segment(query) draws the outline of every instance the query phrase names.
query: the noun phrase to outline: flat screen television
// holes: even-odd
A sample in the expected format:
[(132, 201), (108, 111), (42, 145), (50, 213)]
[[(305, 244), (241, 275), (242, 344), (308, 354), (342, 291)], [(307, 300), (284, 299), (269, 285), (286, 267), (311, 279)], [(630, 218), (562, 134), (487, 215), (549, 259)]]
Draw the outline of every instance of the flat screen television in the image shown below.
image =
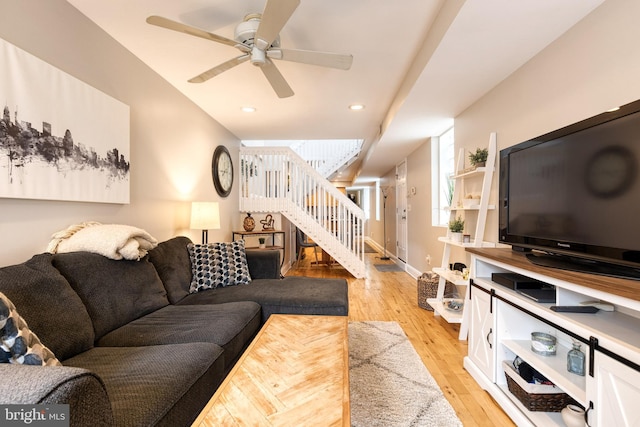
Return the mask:
[(499, 241), (511, 245), (514, 250), (526, 251), (528, 259), (534, 264), (596, 274), (640, 280), (640, 99), (615, 111), (607, 112), (510, 147), (500, 150), (499, 195)]

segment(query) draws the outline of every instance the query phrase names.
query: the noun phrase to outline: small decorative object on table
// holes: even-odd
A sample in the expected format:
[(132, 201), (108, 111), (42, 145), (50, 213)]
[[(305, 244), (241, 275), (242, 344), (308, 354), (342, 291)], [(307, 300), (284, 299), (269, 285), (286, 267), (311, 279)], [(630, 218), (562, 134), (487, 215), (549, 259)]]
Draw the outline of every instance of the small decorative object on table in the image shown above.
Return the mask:
[(245, 231), (250, 232), (254, 230), (255, 226), (255, 221), (253, 217), (252, 218), (251, 213), (247, 213), (247, 216), (244, 218), (243, 223), (243, 227)]
[(480, 197), (477, 195), (471, 194), (467, 194), (463, 200), (463, 206), (466, 210), (472, 207), (480, 204)]
[(268, 214), (265, 218), (265, 219), (260, 221), (263, 227), (263, 231), (272, 230), (274, 229), (274, 219), (273, 219), (271, 214)]
[(563, 420), (567, 427), (585, 427), (585, 411), (580, 406), (571, 404), (565, 407), (561, 412), (561, 416)]
[(463, 309), (464, 301), (461, 299), (455, 298), (451, 298), (449, 299), (445, 299), (445, 308), (450, 311), (454, 312), (458, 312), (462, 310)]
[(573, 347), (567, 354), (567, 370), (572, 373), (582, 376), (586, 375), (585, 374), (585, 354), (581, 351), (580, 347), (580, 343), (574, 341)]
[(260, 237), (258, 238), (259, 244), (259, 248), (265, 248), (265, 246), (266, 238), (262, 237)]
[(556, 337), (546, 333), (540, 332), (532, 332), (531, 335), (531, 349), (533, 352), (542, 356), (552, 356), (556, 354)]

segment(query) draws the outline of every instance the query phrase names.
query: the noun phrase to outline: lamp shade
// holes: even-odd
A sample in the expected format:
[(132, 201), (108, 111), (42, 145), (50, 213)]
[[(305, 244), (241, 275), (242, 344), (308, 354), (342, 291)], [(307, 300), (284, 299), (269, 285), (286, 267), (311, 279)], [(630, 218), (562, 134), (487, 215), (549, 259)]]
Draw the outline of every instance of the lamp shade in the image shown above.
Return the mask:
[(193, 229), (205, 230), (216, 229), (220, 229), (220, 223), (219, 202), (192, 202), (190, 228)]

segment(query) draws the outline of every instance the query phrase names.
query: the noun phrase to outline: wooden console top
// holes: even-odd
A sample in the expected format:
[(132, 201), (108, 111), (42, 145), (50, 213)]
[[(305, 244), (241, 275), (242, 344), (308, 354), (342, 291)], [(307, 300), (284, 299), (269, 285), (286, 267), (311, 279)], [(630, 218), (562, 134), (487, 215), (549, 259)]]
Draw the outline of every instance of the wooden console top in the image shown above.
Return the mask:
[(509, 248), (479, 248), (467, 247), (465, 251), (516, 267), (532, 271), (550, 277), (604, 292), (638, 301), (640, 301), (640, 281), (615, 278), (606, 276), (591, 274), (577, 272), (545, 267), (535, 265), (528, 261), (525, 254), (513, 251)]

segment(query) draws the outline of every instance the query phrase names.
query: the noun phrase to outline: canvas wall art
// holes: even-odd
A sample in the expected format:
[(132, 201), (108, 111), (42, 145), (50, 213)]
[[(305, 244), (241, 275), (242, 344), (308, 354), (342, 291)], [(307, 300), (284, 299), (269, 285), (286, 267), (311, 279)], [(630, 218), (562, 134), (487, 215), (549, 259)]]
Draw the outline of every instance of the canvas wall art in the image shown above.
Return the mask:
[(129, 113), (128, 106), (11, 44), (0, 38), (0, 107), (3, 111), (0, 121), (0, 197), (111, 203), (129, 203), (130, 172)]

